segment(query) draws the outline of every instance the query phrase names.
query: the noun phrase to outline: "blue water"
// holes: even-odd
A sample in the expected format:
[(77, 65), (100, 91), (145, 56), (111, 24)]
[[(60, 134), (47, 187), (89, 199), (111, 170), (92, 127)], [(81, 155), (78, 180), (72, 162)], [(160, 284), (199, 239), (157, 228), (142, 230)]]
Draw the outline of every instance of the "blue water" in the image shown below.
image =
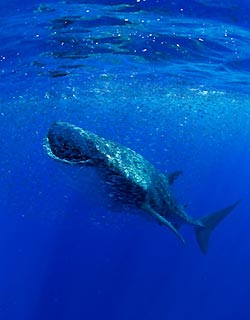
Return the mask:
[[(30, 1), (2, 1), (0, 5), (0, 118), (1, 122), (0, 167), (1, 174), (0, 193), (0, 320), (101, 319), (118, 320), (249, 319), (250, 272), (249, 205), (250, 157), (250, 68), (249, 50), (250, 44), (249, 1), (209, 1), (103, 0)], [(51, 123), (57, 120), (67, 121), (132, 148), (144, 156), (163, 172), (181, 169), (184, 173), (176, 182), (173, 188), (176, 198), (186, 206), (189, 214), (197, 217), (220, 209), (239, 199), (241, 203), (213, 232), (207, 256), (203, 256), (199, 250), (191, 227), (183, 227), (180, 231), (187, 243), (185, 248), (169, 230), (139, 216), (106, 211), (102, 205), (102, 198), (98, 192), (96, 177), (87, 171), (76, 170), (55, 162), (46, 155), (41, 145)]]

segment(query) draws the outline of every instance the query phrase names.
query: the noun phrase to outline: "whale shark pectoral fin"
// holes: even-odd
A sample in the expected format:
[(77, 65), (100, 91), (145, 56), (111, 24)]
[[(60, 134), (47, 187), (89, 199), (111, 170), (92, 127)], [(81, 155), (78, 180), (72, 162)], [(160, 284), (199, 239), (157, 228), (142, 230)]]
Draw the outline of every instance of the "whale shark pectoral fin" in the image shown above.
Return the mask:
[(167, 175), (167, 178), (170, 185), (171, 185), (175, 182), (176, 178), (183, 174), (184, 173), (180, 170), (176, 171), (175, 171)]
[(169, 221), (154, 210), (148, 205), (143, 205), (141, 209), (148, 213), (158, 221), (160, 225), (165, 225), (175, 233), (177, 237), (181, 240), (183, 244), (185, 244), (185, 240), (183, 238), (177, 230), (171, 223), (170, 221)]

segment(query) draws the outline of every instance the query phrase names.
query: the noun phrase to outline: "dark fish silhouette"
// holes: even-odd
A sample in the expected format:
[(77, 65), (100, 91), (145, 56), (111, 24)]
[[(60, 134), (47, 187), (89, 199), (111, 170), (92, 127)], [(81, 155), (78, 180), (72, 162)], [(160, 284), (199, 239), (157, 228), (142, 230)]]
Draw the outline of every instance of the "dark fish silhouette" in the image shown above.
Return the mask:
[(199, 219), (194, 219), (185, 212), (184, 207), (178, 204), (173, 195), (171, 189), (171, 185), (181, 173), (181, 171), (177, 171), (169, 175), (162, 174), (149, 162), (139, 154), (129, 148), (122, 145), (106, 139), (68, 123), (62, 122), (57, 122), (51, 125), (44, 143), (45, 150), (51, 158), (70, 165), (79, 166), (89, 166), (93, 167), (97, 170), (108, 187), (109, 191), (112, 195), (113, 202), (139, 210), (143, 214), (151, 216), (161, 225), (165, 225), (174, 232), (184, 244), (184, 240), (178, 230), (181, 225), (186, 224), (193, 226), (195, 230), (198, 243), (202, 252), (206, 253), (208, 248), (208, 244), (211, 233), (218, 223), (222, 220), (238, 205), (238, 201), (220, 211), (208, 215)]

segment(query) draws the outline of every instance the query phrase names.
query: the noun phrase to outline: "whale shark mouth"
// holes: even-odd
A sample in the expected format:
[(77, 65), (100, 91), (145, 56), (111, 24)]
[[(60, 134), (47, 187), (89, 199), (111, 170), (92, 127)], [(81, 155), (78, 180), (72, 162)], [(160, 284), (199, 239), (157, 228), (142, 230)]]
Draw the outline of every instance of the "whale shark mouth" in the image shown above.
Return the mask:
[(90, 151), (87, 142), (83, 137), (80, 131), (74, 126), (67, 123), (61, 122), (55, 122), (50, 128), (48, 132), (47, 136), (44, 141), (44, 147), (48, 155), (53, 159), (73, 165), (82, 164), (86, 164), (91, 162)]

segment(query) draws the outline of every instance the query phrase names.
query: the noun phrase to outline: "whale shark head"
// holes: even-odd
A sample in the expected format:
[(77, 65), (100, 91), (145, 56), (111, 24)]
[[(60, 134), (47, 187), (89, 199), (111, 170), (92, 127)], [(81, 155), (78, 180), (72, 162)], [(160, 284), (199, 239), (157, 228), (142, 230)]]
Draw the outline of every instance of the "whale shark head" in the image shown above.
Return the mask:
[(44, 147), (48, 155), (55, 160), (59, 161), (73, 165), (79, 165), (84, 164), (89, 162), (91, 158), (91, 152), (88, 144), (88, 140), (84, 138), (84, 131), (78, 128), (73, 125), (63, 122), (56, 122), (52, 124), (44, 141)]

